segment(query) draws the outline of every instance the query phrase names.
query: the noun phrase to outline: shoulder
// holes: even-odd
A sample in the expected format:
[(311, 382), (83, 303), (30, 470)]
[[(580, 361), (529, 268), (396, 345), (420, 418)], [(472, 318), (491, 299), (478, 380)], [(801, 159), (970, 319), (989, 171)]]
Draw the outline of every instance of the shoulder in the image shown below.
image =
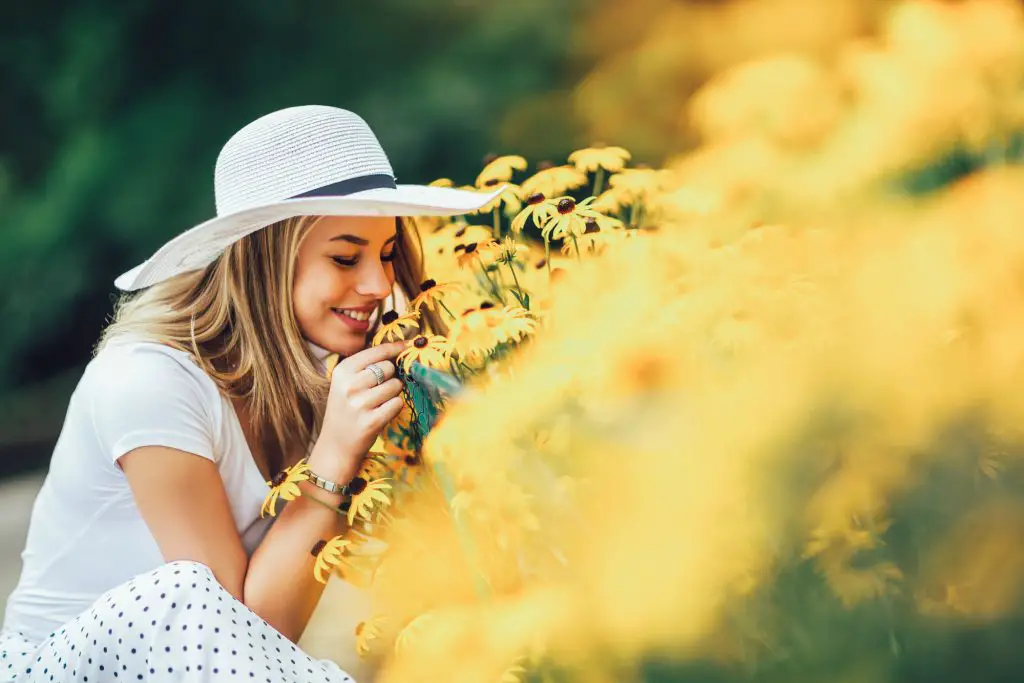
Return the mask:
[(105, 346), (94, 356), (87, 370), (88, 374), (96, 375), (105, 384), (121, 378), (150, 378), (154, 380), (175, 378), (190, 379), (199, 385), (208, 385), (217, 388), (213, 381), (194, 360), (191, 354), (158, 342), (142, 341), (114, 341)]
[(119, 341), (103, 347), (89, 364), (75, 398), (91, 417), (92, 424), (101, 443), (116, 458), (131, 448), (143, 445), (165, 445), (212, 458), (223, 411), (220, 393), (215, 383), (191, 358), (190, 354), (156, 342)]
[(193, 359), (191, 354), (157, 342), (141, 341), (115, 341), (103, 347), (89, 363), (79, 389), (96, 399), (117, 404), (149, 397), (175, 397), (202, 404), (213, 413), (220, 400), (220, 392), (213, 380)]

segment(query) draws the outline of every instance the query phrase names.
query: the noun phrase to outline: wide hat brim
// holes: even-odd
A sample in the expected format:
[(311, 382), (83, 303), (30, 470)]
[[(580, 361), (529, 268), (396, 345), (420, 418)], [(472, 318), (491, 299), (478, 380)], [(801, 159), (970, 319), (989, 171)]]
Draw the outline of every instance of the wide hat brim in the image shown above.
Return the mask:
[(138, 290), (183, 273), (203, 268), (216, 259), (229, 245), (245, 236), (276, 222), (297, 216), (314, 215), (347, 216), (391, 216), (402, 217), (451, 216), (474, 212), (489, 203), (504, 190), (504, 186), (486, 193), (459, 189), (416, 185), (398, 185), (394, 188), (377, 188), (340, 196), (320, 196), (289, 199), (253, 207), (211, 219), (180, 234), (161, 246), (149, 259), (116, 278), (114, 286), (123, 291)]

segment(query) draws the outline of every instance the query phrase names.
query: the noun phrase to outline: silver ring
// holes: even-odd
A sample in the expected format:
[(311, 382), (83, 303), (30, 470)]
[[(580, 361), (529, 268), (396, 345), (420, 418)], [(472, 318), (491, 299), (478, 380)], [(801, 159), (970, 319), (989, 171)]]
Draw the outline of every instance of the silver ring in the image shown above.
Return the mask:
[(384, 382), (386, 376), (383, 370), (375, 364), (371, 364), (367, 366), (366, 365), (366, 369), (371, 371), (374, 375), (376, 380), (376, 384), (379, 385)]

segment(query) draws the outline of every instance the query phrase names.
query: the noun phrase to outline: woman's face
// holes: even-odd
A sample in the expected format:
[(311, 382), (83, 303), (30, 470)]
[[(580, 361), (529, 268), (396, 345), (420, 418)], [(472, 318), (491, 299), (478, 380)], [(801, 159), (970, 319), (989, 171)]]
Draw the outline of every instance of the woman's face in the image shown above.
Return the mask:
[(396, 219), (388, 217), (330, 217), (319, 218), (310, 229), (300, 247), (297, 259), (293, 293), (293, 305), (300, 330), (308, 340), (327, 350), (347, 356), (364, 348), (371, 314), (380, 302), (390, 295), (395, 277), (392, 262), (396, 253)]

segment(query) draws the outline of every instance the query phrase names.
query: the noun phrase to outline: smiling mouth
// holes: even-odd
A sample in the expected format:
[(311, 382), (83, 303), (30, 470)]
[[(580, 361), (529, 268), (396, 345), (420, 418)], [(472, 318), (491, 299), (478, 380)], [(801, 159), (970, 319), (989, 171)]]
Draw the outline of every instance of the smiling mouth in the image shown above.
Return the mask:
[(364, 322), (368, 321), (373, 311), (369, 311), (360, 309), (342, 309), (334, 308), (333, 311), (338, 314), (346, 317), (354, 321), (360, 322)]

